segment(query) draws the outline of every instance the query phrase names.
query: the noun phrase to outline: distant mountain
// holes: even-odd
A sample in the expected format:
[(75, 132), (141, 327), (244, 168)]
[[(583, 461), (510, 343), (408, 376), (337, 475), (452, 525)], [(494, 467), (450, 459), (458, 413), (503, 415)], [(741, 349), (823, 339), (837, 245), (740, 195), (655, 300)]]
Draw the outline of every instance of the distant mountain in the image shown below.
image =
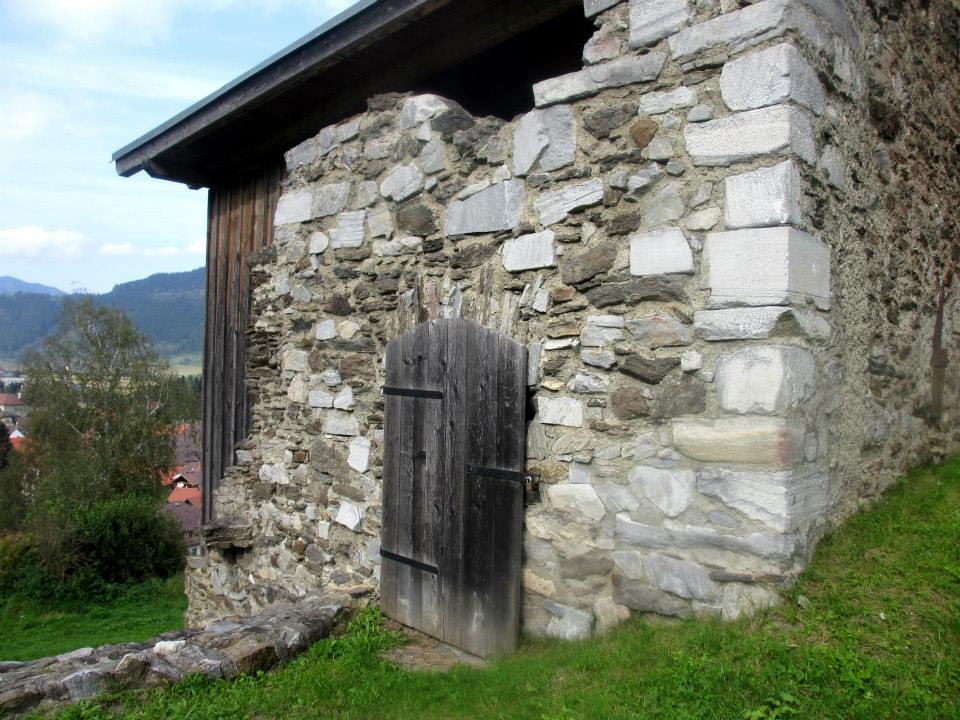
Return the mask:
[[(155, 274), (144, 279), (117, 285), (108, 293), (91, 296), (96, 302), (123, 310), (140, 330), (147, 336), (161, 355), (193, 354), (201, 352), (204, 310), (205, 269), (199, 268), (188, 272)], [(38, 342), (55, 327), (64, 295), (55, 296), (33, 293), (20, 292), (10, 295), (0, 294), (0, 357), (15, 357), (25, 349)]]
[(52, 296), (61, 296), (67, 293), (55, 287), (34, 283), (26, 282), (10, 276), (0, 276), (0, 295), (12, 295), (18, 293), (28, 293)]

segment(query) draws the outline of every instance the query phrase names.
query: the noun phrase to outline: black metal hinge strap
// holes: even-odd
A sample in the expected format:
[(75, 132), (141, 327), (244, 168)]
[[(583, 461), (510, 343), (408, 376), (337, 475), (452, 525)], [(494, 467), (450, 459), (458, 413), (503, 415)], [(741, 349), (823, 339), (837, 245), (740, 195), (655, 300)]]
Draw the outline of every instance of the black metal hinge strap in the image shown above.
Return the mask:
[(522, 472), (503, 469), (478, 466), (467, 464), (465, 468), (467, 474), (472, 474), (486, 477), (490, 477), (523, 483), (525, 484), (529, 478), (526, 474)]
[(403, 388), (387, 386), (383, 386), (382, 391), (384, 395), (391, 395), (409, 397), (436, 399), (443, 399), (443, 392), (438, 390), (419, 389), (411, 388)]
[(421, 562), (411, 558), (405, 557), (381, 548), (380, 555), (385, 558), (410, 566), (414, 568), (434, 574), (439, 574), (439, 568), (433, 565)]

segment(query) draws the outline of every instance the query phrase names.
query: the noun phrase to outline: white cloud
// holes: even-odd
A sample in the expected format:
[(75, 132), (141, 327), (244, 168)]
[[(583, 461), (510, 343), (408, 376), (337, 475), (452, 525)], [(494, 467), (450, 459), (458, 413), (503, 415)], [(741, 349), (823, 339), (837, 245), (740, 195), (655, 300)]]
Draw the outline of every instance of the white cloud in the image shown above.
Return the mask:
[(101, 245), (98, 251), (100, 255), (112, 257), (121, 256), (127, 256), (135, 254), (138, 251), (129, 243), (123, 243), (121, 244), (105, 244)]
[(143, 249), (143, 255), (146, 257), (166, 257), (175, 256), (181, 254), (181, 250), (178, 248), (170, 246), (163, 246), (165, 247), (149, 248)]
[(205, 237), (201, 236), (187, 246), (186, 250), (188, 254), (196, 254), (205, 255), (207, 242)]
[(36, 93), (20, 93), (5, 97), (0, 97), (0, 117), (3, 121), (0, 125), (0, 143), (18, 142), (39, 134), (50, 126), (58, 113), (59, 106), (52, 98)]
[(75, 257), (81, 253), (85, 244), (84, 236), (77, 232), (65, 230), (50, 230), (37, 226), (23, 226), (14, 228), (0, 230), (0, 257), (57, 259)]

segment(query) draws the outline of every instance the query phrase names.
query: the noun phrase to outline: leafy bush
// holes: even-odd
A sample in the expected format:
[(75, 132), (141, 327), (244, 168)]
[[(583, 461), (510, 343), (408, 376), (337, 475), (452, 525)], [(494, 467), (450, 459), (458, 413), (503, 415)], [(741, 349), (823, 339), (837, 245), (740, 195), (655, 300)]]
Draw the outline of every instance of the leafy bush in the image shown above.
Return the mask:
[(160, 512), (156, 498), (152, 496), (121, 496), (95, 505), (77, 512), (74, 536), (70, 539), (77, 564), (76, 571), (91, 572), (106, 583), (122, 583), (139, 582), (151, 577), (168, 577), (182, 570), (185, 551), (180, 528), (175, 521)]

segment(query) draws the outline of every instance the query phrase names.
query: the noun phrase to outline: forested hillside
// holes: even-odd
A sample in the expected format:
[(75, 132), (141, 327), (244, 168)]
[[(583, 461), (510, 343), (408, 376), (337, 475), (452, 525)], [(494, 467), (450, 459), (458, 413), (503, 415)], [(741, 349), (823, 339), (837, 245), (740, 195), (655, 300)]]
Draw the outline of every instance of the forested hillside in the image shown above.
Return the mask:
[[(163, 355), (198, 353), (202, 350), (202, 338), (205, 272), (202, 267), (189, 272), (156, 274), (144, 279), (118, 285), (109, 293), (91, 296), (96, 302), (122, 309)], [(57, 321), (63, 297), (19, 292), (11, 295), (0, 295), (0, 357), (15, 356), (52, 330)]]

